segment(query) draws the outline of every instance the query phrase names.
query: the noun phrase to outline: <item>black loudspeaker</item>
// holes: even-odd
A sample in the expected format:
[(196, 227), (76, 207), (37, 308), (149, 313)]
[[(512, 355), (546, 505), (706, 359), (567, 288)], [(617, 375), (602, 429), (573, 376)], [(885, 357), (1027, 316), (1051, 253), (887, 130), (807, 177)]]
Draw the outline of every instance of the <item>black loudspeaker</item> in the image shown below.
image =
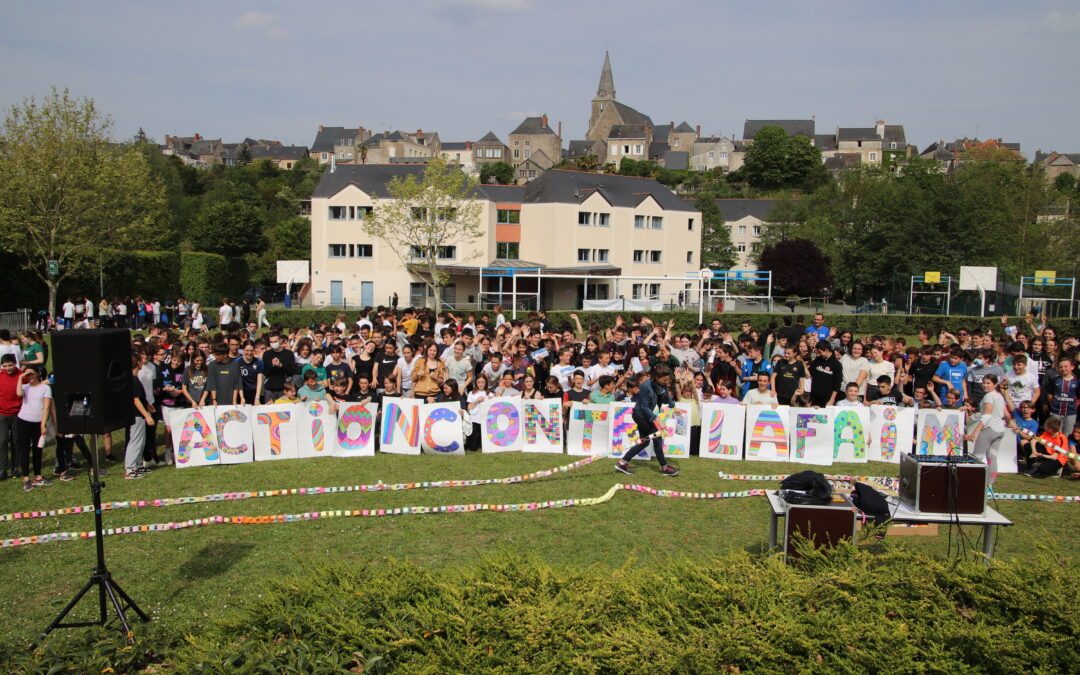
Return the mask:
[(67, 330), (53, 333), (51, 342), (52, 368), (54, 374), (53, 397), (56, 407), (59, 433), (86, 433), (101, 434), (130, 426), (135, 416), (133, 401), (131, 364), (132, 360), (131, 336), (129, 330), (104, 329), (100, 330)]

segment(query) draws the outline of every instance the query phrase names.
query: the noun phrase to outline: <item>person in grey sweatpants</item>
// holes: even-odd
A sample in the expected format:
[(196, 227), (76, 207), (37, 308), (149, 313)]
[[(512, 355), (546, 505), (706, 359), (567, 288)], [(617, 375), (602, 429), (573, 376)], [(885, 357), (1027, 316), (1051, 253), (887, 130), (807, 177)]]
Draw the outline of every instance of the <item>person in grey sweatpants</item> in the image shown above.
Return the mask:
[(148, 427), (153, 427), (155, 423), (154, 418), (150, 412), (144, 389), (137, 376), (142, 364), (139, 355), (133, 355), (131, 372), (133, 401), (136, 412), (136, 416), (128, 430), (128, 442), (125, 453), (125, 479), (137, 479), (143, 475), (142, 458)]

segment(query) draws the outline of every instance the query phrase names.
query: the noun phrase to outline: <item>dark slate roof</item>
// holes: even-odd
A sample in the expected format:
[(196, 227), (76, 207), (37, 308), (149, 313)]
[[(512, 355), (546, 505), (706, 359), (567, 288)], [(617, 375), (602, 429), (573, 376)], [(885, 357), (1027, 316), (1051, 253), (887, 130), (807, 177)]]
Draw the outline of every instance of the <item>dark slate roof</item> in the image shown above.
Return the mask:
[(507, 185), (500, 185), (487, 184), (479, 186), (479, 189), (489, 200), (497, 202), (518, 203), (522, 202), (525, 192), (525, 186)]
[(644, 124), (650, 127), (654, 126), (650, 117), (624, 104), (617, 101), (612, 101), (624, 124)]
[(467, 142), (443, 142), (441, 145), (443, 151), (452, 150), (467, 150)]
[(560, 170), (552, 170), (546, 172), (540, 177), (528, 183), (523, 201), (527, 203), (542, 203), (551, 202), (577, 204), (585, 200), (595, 191), (600, 191), (605, 198), (615, 206), (634, 208), (645, 195), (651, 195), (665, 210), (680, 211), (696, 211), (691, 203), (683, 200), (654, 179)]
[(876, 128), (844, 128), (840, 127), (837, 133), (837, 141), (839, 141), (881, 140), (877, 135)]
[(340, 139), (347, 138), (354, 138), (359, 134), (359, 129), (351, 129), (340, 127), (324, 127), (318, 132), (314, 141), (311, 147), (311, 152), (333, 152), (334, 147)]
[(664, 141), (652, 141), (649, 146), (648, 153), (648, 157), (651, 159), (657, 158), (662, 158), (668, 150), (668, 143)]
[(687, 122), (683, 121), (673, 130), (678, 133), (694, 133), (695, 129), (688, 124)]
[(300, 160), (308, 155), (308, 148), (301, 146), (252, 146), (247, 149), (252, 160), (259, 159), (286, 160)]
[(808, 138), (813, 138), (815, 134), (815, 120), (753, 120), (747, 119), (744, 124), (743, 140), (747, 140), (755, 138), (758, 132), (763, 128), (767, 126), (774, 126), (782, 128), (787, 132), (789, 136), (802, 135)]
[(887, 142), (894, 142), (900, 145), (906, 145), (906, 137), (903, 125), (884, 125), (884, 140)]
[(221, 145), (220, 140), (208, 140), (207, 139), (194, 141), (191, 145), (190, 150), (193, 154), (200, 155), (206, 155), (213, 154), (216, 147)]
[(568, 145), (568, 149), (566, 155), (567, 158), (576, 158), (585, 156), (591, 154), (597, 157), (596, 141), (588, 140), (571, 140)]
[(554, 135), (555, 132), (548, 126), (543, 123), (543, 117), (526, 117), (524, 121), (515, 129), (511, 133), (511, 135), (522, 134), (549, 134)]
[(685, 170), (689, 169), (689, 153), (685, 151), (676, 151), (668, 150), (663, 154), (664, 166), (669, 169), (674, 170)]
[(669, 136), (672, 130), (672, 124), (665, 124), (654, 127), (653, 134), (654, 141), (662, 142), (666, 144), (669, 140)]
[(835, 134), (816, 134), (814, 137), (814, 145), (822, 151), (833, 150), (837, 149), (837, 139)]
[(621, 124), (612, 126), (608, 136), (609, 138), (626, 139), (644, 139), (647, 135), (647, 127), (643, 124)]
[(391, 179), (412, 175), (421, 178), (426, 167), (416, 165), (364, 164), (366, 165), (338, 165), (333, 172), (326, 170), (312, 193), (313, 198), (333, 196), (349, 185), (354, 185), (369, 195), (379, 198), (390, 197), (386, 187)]
[(492, 132), (489, 131), (487, 134), (477, 141), (477, 143), (490, 144), (498, 144), (502, 145), (502, 141)]
[(751, 216), (763, 221), (767, 220), (775, 204), (775, 200), (765, 199), (722, 199), (715, 200), (725, 222), (733, 222), (748, 216)]
[(696, 140), (695, 144), (713, 144), (720, 143), (723, 137), (711, 136), (702, 136)]

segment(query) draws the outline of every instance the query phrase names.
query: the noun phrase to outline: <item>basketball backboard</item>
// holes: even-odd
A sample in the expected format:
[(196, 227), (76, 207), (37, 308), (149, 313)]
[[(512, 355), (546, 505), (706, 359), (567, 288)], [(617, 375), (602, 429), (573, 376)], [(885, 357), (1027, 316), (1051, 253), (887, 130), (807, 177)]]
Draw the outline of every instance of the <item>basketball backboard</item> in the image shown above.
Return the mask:
[(992, 292), (996, 291), (997, 285), (997, 267), (961, 266), (960, 271), (959, 290), (964, 291), (977, 291)]
[(276, 262), (277, 274), (277, 283), (306, 283), (310, 281), (309, 268), (309, 263), (307, 260), (289, 261), (284, 261), (280, 260)]

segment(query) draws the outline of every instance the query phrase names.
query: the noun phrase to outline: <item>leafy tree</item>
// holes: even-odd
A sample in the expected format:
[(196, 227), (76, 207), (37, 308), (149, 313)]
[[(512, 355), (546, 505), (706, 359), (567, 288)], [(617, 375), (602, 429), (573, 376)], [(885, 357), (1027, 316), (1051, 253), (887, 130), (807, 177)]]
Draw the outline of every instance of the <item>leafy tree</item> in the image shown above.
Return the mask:
[(1064, 194), (1069, 194), (1075, 192), (1077, 188), (1077, 178), (1071, 174), (1063, 173), (1055, 177), (1053, 185), (1055, 190)]
[(482, 164), (479, 176), (480, 183), (487, 184), (496, 184), (509, 185), (514, 183), (514, 170), (512, 166), (504, 162), (500, 162), (488, 163)]
[(240, 201), (206, 204), (200, 212), (190, 232), (191, 243), (196, 250), (220, 254), (229, 257), (239, 256), (248, 253), (257, 253), (265, 250), (267, 243), (263, 230), (265, 222), (265, 214), (258, 207)]
[(761, 268), (772, 271), (774, 287), (781, 292), (808, 295), (817, 294), (832, 286), (832, 274), (829, 260), (812, 241), (804, 239), (788, 239), (766, 247), (761, 254)]
[[(111, 248), (154, 247), (162, 230), (166, 201), (162, 183), (153, 177), (143, 153), (134, 144), (116, 145), (110, 138), (111, 120), (99, 112), (92, 99), (73, 99), (67, 91), (53, 90), (41, 103), (30, 97), (9, 110), (0, 133), (0, 245), (21, 257), (48, 289), (50, 313), (55, 313), (59, 285), (66, 279), (98, 263), (101, 249)], [(58, 275), (48, 273), (48, 261), (58, 262)]]
[(695, 201), (695, 208), (701, 212), (702, 216), (701, 243), (701, 266), (713, 269), (731, 269), (736, 263), (737, 259), (728, 228), (724, 222), (722, 214), (715, 201), (717, 197), (715, 193), (707, 192), (699, 194)]
[(237, 165), (244, 166), (250, 164), (252, 161), (252, 157), (249, 146), (246, 144), (241, 145), (237, 154)]
[(297, 216), (278, 222), (271, 231), (272, 244), (271, 248), (277, 260), (305, 260), (310, 258), (311, 252), (311, 225), (308, 219)]
[(380, 200), (364, 224), (365, 232), (383, 242), (399, 259), (403, 265), (415, 273), (427, 276), (422, 279), (431, 292), (437, 307), (441, 287), (447, 283), (448, 276), (438, 268), (438, 252), (441, 247), (456, 246), (460, 252), (485, 234), (479, 217), (483, 206), (475, 198), (478, 181), (437, 156), (427, 164), (421, 181), (413, 175), (393, 178), (387, 185), (388, 199)]
[(812, 189), (828, 181), (828, 177), (821, 160), (820, 150), (813, 146), (808, 138), (801, 136), (789, 136), (783, 129), (773, 126), (767, 126), (760, 130), (747, 151), (743, 165), (738, 172), (739, 178), (758, 188), (768, 189), (804, 187)]

